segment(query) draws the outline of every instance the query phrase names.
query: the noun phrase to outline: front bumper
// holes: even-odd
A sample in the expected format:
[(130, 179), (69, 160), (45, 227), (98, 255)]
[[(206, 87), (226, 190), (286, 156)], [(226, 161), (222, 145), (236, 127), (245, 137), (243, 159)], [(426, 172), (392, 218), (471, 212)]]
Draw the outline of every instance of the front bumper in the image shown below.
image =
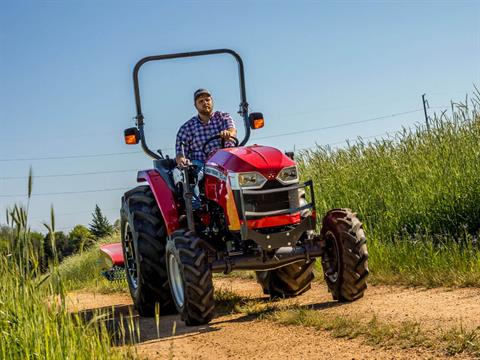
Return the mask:
[[(274, 249), (287, 246), (295, 246), (305, 232), (311, 230), (315, 230), (316, 224), (315, 203), (313, 187), (313, 183), (310, 179), (309, 181), (285, 187), (263, 190), (246, 190), (240, 189), (239, 200), (240, 198), (239, 211), (241, 240), (252, 240), (259, 246), (265, 250), (270, 249)], [(247, 211), (245, 209), (244, 195), (260, 195), (267, 194), (271, 195), (277, 193), (298, 191), (303, 189), (310, 194), (310, 202), (303, 205), (270, 211), (263, 212)], [(299, 223), (282, 224), (287, 225), (289, 229), (285, 230), (285, 226), (283, 226), (283, 230), (276, 232), (270, 232), (260, 231), (249, 226), (249, 224), (254, 218), (263, 217), (264, 229), (268, 223), (268, 218), (273, 217), (289, 215), (297, 215), (300, 219), (300, 213), (306, 210), (310, 211), (307, 217), (306, 215)], [(271, 227), (275, 226), (273, 221)]]

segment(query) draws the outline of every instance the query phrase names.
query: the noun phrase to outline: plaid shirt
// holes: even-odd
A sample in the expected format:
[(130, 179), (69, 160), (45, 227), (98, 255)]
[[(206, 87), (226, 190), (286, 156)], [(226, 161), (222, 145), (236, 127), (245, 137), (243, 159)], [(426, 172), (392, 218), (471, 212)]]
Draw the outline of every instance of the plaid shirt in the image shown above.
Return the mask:
[[(199, 160), (204, 162), (207, 156), (203, 153), (202, 148), (206, 141), (210, 138), (220, 133), (220, 131), (235, 128), (234, 121), (230, 115), (230, 114), (217, 111), (212, 114), (208, 123), (204, 125), (199, 118), (198, 115), (193, 117), (181, 126), (177, 134), (176, 141), (176, 155), (182, 155), (191, 160)], [(221, 140), (217, 138), (217, 140), (210, 142), (206, 148), (207, 153), (221, 147)], [(185, 153), (183, 153), (181, 143), (184, 142), (184, 147)]]

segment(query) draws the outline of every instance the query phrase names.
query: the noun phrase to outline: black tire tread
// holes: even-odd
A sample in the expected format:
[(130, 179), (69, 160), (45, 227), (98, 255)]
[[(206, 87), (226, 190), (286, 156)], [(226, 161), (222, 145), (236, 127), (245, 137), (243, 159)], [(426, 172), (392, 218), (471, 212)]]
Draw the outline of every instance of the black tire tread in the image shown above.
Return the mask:
[(369, 273), (368, 264), (368, 254), (365, 235), (362, 224), (353, 212), (349, 209), (335, 209), (328, 212), (323, 221), (322, 234), (324, 237), (327, 231), (332, 231), (340, 243), (340, 269), (337, 281), (333, 283), (326, 275), (325, 277), (329, 290), (332, 294), (333, 298), (340, 301), (353, 301), (363, 297), (364, 293), (367, 288), (367, 278)]
[(314, 278), (313, 270), (314, 262), (309, 262), (302, 260), (277, 269), (266, 271), (256, 271), (257, 280), (262, 287), (264, 294), (269, 295), (273, 298), (295, 297), (307, 291), (311, 288), (311, 283)]
[(211, 321), (214, 315), (215, 306), (212, 273), (208, 259), (208, 255), (207, 251), (208, 247), (206, 243), (192, 232), (185, 230), (179, 230), (172, 235), (173, 245), (177, 253), (181, 273), (183, 274), (185, 303), (183, 309), (179, 309), (182, 318), (188, 326), (197, 325), (204, 325)]
[(130, 227), (137, 244), (137, 248), (139, 263), (137, 267), (137, 277), (138, 287), (136, 292), (129, 283), (131, 295), (139, 315), (144, 316), (155, 316), (155, 303), (159, 304), (161, 314), (171, 314), (176, 312), (171, 293), (166, 270), (165, 253), (166, 236), (165, 227), (153, 194), (148, 185), (141, 185), (125, 193), (122, 201), (121, 220), (130, 222)]

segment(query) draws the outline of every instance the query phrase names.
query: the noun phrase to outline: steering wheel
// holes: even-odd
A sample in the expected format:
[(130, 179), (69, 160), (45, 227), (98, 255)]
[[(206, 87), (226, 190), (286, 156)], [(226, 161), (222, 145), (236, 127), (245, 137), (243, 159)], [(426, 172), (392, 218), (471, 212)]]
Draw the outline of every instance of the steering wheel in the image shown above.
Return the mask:
[[(207, 139), (202, 148), (203, 153), (208, 156), (208, 152), (206, 150), (207, 145), (211, 142), (218, 139), (221, 139), (221, 148), (225, 148), (225, 139), (221, 137), (221, 136), (217, 134)], [(231, 141), (234, 143), (234, 147), (237, 147), (239, 143), (238, 139), (235, 137), (231, 137), (226, 141)]]

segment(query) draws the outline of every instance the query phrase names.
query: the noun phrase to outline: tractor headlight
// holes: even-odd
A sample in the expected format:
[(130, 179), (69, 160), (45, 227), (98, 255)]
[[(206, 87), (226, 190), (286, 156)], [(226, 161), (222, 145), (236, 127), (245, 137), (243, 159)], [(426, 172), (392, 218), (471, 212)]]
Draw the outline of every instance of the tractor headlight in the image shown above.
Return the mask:
[(264, 185), (267, 180), (264, 176), (257, 172), (246, 172), (244, 173), (238, 173), (238, 183), (240, 187), (245, 188), (256, 189), (260, 188)]
[(299, 178), (298, 177), (298, 170), (296, 166), (291, 166), (282, 169), (277, 176), (277, 180), (283, 184), (285, 185), (294, 183), (298, 182)]

